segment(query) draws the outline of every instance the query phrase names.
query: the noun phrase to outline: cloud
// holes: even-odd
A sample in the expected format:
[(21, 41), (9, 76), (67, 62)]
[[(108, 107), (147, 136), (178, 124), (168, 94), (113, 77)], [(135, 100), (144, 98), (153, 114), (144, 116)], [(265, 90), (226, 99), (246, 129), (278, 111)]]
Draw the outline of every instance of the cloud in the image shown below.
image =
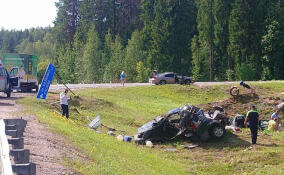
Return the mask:
[(58, 1), (59, 0), (0, 0), (0, 28), (3, 28), (11, 30), (11, 29), (15, 29), (17, 30), (30, 28), (35, 27), (40, 27), (53, 26), (53, 21), (55, 20), (56, 14), (56, 8), (54, 3)]

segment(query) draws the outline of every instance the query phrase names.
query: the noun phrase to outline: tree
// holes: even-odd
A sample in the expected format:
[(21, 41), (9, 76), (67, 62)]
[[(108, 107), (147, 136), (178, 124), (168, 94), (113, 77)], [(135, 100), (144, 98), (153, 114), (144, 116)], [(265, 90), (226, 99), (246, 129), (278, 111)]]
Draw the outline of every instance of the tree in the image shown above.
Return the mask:
[(214, 38), (213, 38), (215, 49), (214, 62), (214, 66), (216, 78), (220, 80), (225, 79), (226, 72), (227, 68), (228, 70), (232, 69), (232, 64), (229, 56), (228, 55), (227, 50), (229, 42), (229, 18), (231, 10), (231, 6), (232, 0), (214, 0), (213, 6), (214, 24)]
[[(143, 43), (144, 45), (141, 35), (142, 34), (138, 31), (134, 31), (132, 34), (131, 41), (130, 39), (126, 48), (125, 65), (125, 72), (127, 72), (127, 81), (134, 82), (136, 79), (138, 74), (137, 69), (137, 65), (139, 61), (140, 63), (140, 67), (142, 70), (142, 67), (146, 67), (145, 63), (147, 62), (147, 55), (145, 50), (143, 50)], [(144, 76), (141, 75), (139, 79), (139, 81), (144, 81)]]
[(102, 80), (103, 73), (102, 64), (102, 44), (99, 38), (98, 34), (95, 30), (94, 24), (93, 26), (92, 24), (88, 33), (88, 37), (86, 45), (84, 51), (83, 57), (85, 76), (87, 77), (87, 81), (90, 82), (101, 82)]
[(261, 38), (263, 33), (264, 25), (264, 21), (266, 12), (265, 8), (266, 2), (265, 0), (256, 0), (252, 1), (244, 0), (236, 0), (232, 6), (232, 11), (230, 17), (229, 26), (229, 30), (230, 34), (229, 35), (230, 41), (228, 49), (229, 49), (229, 54), (233, 59), (233, 60), (237, 74), (241, 74), (242, 63), (247, 64), (252, 68), (252, 75), (255, 75), (251, 79), (259, 79), (261, 75), (261, 67), (258, 65), (261, 65)]
[[(162, 72), (163, 71), (175, 71), (181, 73), (187, 73), (191, 72), (190, 64), (191, 58), (190, 49), (190, 41), (193, 36), (195, 32), (195, 4), (191, 1), (179, 1), (169, 0), (165, 1), (159, 0), (155, 2), (154, 7), (154, 11), (153, 15), (144, 15), (144, 19), (147, 20), (153, 18), (153, 22), (145, 21), (144, 20), (144, 24), (147, 24), (150, 32), (150, 37), (149, 60), (149, 64), (152, 65), (151, 69), (157, 69)], [(151, 8), (146, 10), (151, 10)]]
[(57, 41), (62, 44), (66, 43), (71, 44), (73, 41), (76, 30), (76, 29), (78, 22), (78, 13), (79, 5), (78, 0), (58, 0), (60, 1), (55, 3), (57, 8), (58, 8), (57, 16), (54, 23), (54, 30), (56, 34)]
[[(114, 44), (113, 42), (111, 45), (111, 52), (112, 52), (111, 56), (110, 61), (106, 67), (104, 73), (104, 82), (110, 82), (110, 81), (114, 82), (118, 81), (120, 73), (125, 70), (124, 64), (125, 66), (124, 60), (125, 62), (125, 52), (122, 46), (121, 39), (117, 34)], [(128, 73), (129, 72), (126, 72), (126, 76)]]

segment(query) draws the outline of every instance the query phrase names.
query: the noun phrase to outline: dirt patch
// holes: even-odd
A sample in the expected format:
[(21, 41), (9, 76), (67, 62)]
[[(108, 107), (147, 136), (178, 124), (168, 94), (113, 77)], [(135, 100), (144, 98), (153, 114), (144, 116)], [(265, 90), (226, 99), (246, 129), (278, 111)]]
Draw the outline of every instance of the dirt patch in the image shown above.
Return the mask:
[[(36, 168), (37, 174), (44, 175), (49, 175), (72, 174), (80, 174), (73, 171), (63, 165), (63, 156), (75, 160), (80, 159), (84, 160), (85, 158), (78, 150), (69, 144), (67, 140), (59, 135), (51, 132), (49, 130), (44, 124), (40, 123), (35, 116), (29, 115), (27, 116), (19, 115), (23, 110), (21, 106), (14, 101), (24, 96), (24, 94), (17, 93), (13, 93), (11, 98), (6, 98), (0, 97), (0, 118), (21, 118), (27, 120), (27, 126), (24, 135), (24, 143), (25, 149), (30, 149), (30, 162), (36, 163)], [(26, 95), (32, 95), (31, 93)]]
[(261, 117), (264, 119), (269, 119), (271, 114), (272, 114), (278, 104), (284, 101), (284, 99), (279, 97), (269, 96), (268, 96), (261, 94), (259, 95), (255, 93), (245, 93), (247, 94), (242, 94), (234, 98), (232, 97), (228, 99), (210, 103), (202, 105), (199, 106), (205, 109), (205, 110), (209, 110), (213, 106), (221, 106), (225, 111), (228, 117), (233, 117), (237, 115), (235, 114), (246, 114), (248, 110), (249, 111), (252, 104), (256, 105), (257, 108), (260, 113)]

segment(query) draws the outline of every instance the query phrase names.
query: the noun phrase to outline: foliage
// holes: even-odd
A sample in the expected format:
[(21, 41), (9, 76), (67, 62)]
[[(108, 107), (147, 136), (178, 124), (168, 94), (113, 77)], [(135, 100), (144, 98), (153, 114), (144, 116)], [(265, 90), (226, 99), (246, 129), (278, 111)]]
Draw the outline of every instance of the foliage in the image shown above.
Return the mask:
[[(93, 0), (84, 1), (80, 0), (60, 0), (56, 3), (57, 11), (57, 16), (54, 22), (54, 27), (28, 29), (21, 31), (8, 31), (4, 29), (0, 30), (0, 53), (13, 52), (38, 55), (42, 67), (47, 61), (55, 64), (58, 69), (58, 74), (63, 78), (63, 82), (75, 83), (80, 82), (102, 82), (117, 81), (122, 70), (127, 73), (127, 82), (146, 81), (146, 77), (141, 79), (142, 74), (137, 72), (141, 67), (140, 62), (137, 70), (137, 63), (141, 61), (146, 71), (157, 69), (158, 72), (171, 71), (186, 75), (191, 75), (197, 80), (205, 81), (212, 80), (228, 80), (244, 78), (254, 80), (284, 79), (284, 39), (284, 13), (283, 0), (199, 0), (195, 1), (159, 0), (121, 0), (117, 1)], [(39, 79), (43, 78), (40, 72)], [(246, 68), (252, 69), (247, 72)], [(118, 45), (117, 37), (120, 41)], [(95, 33), (90, 34), (91, 30)]]

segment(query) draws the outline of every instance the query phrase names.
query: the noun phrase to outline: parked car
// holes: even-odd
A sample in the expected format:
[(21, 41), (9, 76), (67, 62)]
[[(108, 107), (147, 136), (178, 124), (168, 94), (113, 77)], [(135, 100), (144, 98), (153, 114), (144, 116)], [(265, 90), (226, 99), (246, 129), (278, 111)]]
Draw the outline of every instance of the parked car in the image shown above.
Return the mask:
[(160, 141), (171, 140), (182, 137), (188, 138), (193, 136), (197, 136), (201, 140), (205, 141), (211, 138), (219, 139), (223, 137), (226, 132), (225, 127), (228, 122), (228, 118), (225, 116), (224, 111), (221, 107), (213, 107), (214, 112), (209, 111), (207, 114), (204, 114), (203, 110), (195, 106), (185, 105), (184, 107), (176, 108), (169, 111), (167, 115), (163, 116), (158, 116), (153, 120), (145, 124), (139, 128), (137, 133), (134, 138), (137, 143), (144, 143), (149, 140), (153, 142), (154, 141)]
[(176, 73), (172, 72), (164, 72), (166, 73), (162, 73), (154, 75), (149, 79), (149, 83), (156, 84), (156, 85), (161, 84), (161, 85), (166, 84), (174, 84), (176, 83), (181, 84), (185, 84), (190, 85), (188, 84), (193, 83), (193, 80), (189, 77), (180, 75)]
[(9, 79), (9, 75), (6, 69), (0, 59), (0, 92), (3, 92), (7, 94), (7, 97), (10, 97), (11, 95), (11, 88)]

